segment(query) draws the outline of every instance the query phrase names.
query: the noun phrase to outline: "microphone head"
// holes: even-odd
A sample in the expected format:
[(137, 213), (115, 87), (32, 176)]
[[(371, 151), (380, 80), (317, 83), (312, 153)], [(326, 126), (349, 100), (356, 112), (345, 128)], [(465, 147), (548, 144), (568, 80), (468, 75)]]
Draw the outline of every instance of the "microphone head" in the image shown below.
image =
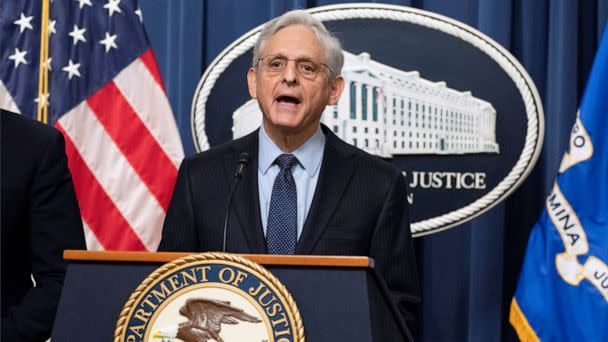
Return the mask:
[(249, 154), (246, 152), (241, 152), (239, 156), (239, 159), (238, 163), (241, 164), (248, 164), (249, 160)]
[(241, 152), (239, 156), (239, 160), (238, 161), (236, 170), (234, 176), (239, 179), (242, 175), (245, 168), (248, 164), (249, 160), (249, 154), (246, 152)]

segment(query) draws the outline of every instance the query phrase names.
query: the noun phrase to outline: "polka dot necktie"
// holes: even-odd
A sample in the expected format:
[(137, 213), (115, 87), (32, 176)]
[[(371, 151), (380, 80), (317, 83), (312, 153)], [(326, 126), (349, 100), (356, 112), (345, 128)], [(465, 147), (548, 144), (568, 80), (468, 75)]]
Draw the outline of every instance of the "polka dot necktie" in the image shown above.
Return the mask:
[(297, 240), (297, 194), (296, 185), (292, 173), (292, 168), (298, 161), (294, 155), (290, 154), (281, 154), (274, 162), (280, 167), (280, 171), (275, 179), (272, 192), (268, 219), (266, 236), (268, 249), (268, 254), (294, 254)]

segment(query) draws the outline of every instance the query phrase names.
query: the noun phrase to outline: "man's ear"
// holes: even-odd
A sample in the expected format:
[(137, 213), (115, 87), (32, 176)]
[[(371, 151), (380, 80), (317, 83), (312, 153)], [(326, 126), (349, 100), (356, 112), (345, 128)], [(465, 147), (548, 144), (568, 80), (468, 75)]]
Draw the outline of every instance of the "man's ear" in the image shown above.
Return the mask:
[(257, 99), (257, 88), (256, 77), (257, 79), (256, 70), (252, 67), (250, 67), (248, 72), (247, 75), (247, 81), (249, 93), (251, 98), (256, 99)]
[(343, 77), (339, 75), (330, 84), (330, 92), (329, 96), (328, 105), (333, 105), (337, 103), (339, 99), (344, 88), (344, 82), (345, 84)]

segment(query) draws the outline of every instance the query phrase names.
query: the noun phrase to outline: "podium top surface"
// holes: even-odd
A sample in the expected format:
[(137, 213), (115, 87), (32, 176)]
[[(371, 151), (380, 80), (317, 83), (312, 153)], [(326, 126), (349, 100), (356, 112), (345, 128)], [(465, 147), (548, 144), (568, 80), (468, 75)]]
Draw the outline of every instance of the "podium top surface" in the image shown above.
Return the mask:
[[(256, 254), (237, 254), (261, 265), (307, 266), (326, 267), (333, 267), (374, 268), (374, 263), (372, 258), (361, 256), (329, 256), (307, 255), (278, 255)], [(98, 251), (66, 250), (63, 255), (65, 260), (70, 261), (85, 261), (124, 262), (161, 263), (169, 262), (196, 253), (184, 252), (118, 252)]]

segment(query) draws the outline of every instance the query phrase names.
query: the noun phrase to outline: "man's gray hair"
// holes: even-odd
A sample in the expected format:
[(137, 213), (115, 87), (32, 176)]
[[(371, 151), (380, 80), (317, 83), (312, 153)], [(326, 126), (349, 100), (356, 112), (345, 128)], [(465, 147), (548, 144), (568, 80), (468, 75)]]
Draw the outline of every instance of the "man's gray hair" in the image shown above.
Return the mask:
[(332, 82), (337, 76), (341, 74), (344, 58), (340, 42), (333, 34), (328, 31), (321, 21), (314, 17), (309, 13), (303, 10), (292, 10), (268, 22), (263, 28), (254, 47), (254, 51), (252, 64), (254, 68), (257, 68), (261, 52), (265, 42), (279, 30), (288, 26), (297, 25), (302, 25), (311, 29), (315, 34), (318, 41), (325, 51), (329, 73), (329, 78)]

